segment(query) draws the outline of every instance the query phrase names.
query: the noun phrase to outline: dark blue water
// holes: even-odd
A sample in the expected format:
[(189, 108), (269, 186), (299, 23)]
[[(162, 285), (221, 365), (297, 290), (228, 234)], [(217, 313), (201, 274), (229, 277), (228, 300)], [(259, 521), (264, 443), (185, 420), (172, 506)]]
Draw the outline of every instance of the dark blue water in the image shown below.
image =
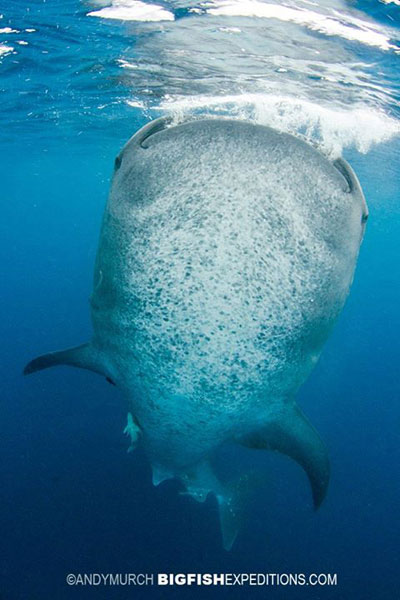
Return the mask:
[[(360, 178), (370, 209), (370, 218), (350, 298), (312, 376), (301, 390), (298, 401), (326, 442), (331, 458), (332, 476), (327, 500), (317, 514), (312, 509), (307, 480), (297, 465), (280, 456), (248, 452), (245, 459), (264, 466), (269, 480), (253, 501), (249, 516), (231, 552), (222, 550), (216, 503), (211, 497), (203, 506), (179, 494), (179, 484), (170, 481), (154, 489), (150, 469), (142, 450), (127, 454), (128, 440), (124, 435), (127, 407), (116, 389), (91, 372), (60, 367), (23, 379), (22, 370), (27, 361), (44, 351), (76, 345), (88, 339), (91, 331), (88, 300), (99, 228), (115, 155), (129, 136), (149, 119), (149, 109), (131, 108), (125, 102), (133, 93), (116, 60), (124, 52), (133, 55), (142, 38), (157, 35), (145, 23), (135, 36), (118, 22), (85, 17), (89, 5), (67, 1), (0, 3), (0, 27), (37, 28), (38, 32), (19, 36), (30, 45), (17, 47), (9, 33), (5, 42), (19, 51), (0, 58), (3, 93), (0, 173), (2, 208), (0, 228), (2, 320), (0, 476), (0, 600), (32, 600), (160, 598), (248, 598), (360, 600), (392, 600), (399, 596), (399, 501), (400, 359), (399, 334), (400, 144), (397, 136), (373, 145), (363, 154), (348, 146), (343, 151)], [(334, 587), (206, 588), (69, 587), (64, 580), (68, 573), (179, 572), (338, 573), (338, 585)], [(365, 104), (386, 114), (395, 128), (397, 112), (396, 52), (373, 57), (383, 70), (380, 99), (365, 98)], [(396, 24), (398, 6), (375, 3), (370, 14), (379, 22)], [(160, 76), (165, 92), (169, 94), (167, 65)], [(358, 8), (368, 11), (368, 3), (358, 3)], [(357, 47), (353, 52), (376, 52)]]

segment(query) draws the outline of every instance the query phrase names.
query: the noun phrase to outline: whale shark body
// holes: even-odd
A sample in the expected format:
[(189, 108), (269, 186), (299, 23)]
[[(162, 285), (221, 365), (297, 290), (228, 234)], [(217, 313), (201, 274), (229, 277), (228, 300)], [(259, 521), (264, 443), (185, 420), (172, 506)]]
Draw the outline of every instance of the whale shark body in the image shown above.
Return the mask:
[(140, 438), (152, 465), (154, 483), (177, 477), (192, 496), (201, 501), (212, 491), (218, 499), (225, 547), (231, 547), (239, 526), (239, 485), (225, 486), (212, 468), (213, 457), (224, 444), (234, 442), (252, 448), (276, 450), (298, 461), (309, 477), (315, 508), (321, 504), (328, 486), (329, 464), (326, 449), (318, 434), (295, 403), (296, 392), (312, 370), (348, 295), (368, 214), (364, 197), (354, 172), (342, 158), (332, 162), (304, 140), (266, 127), (239, 121), (216, 119), (198, 120), (172, 126), (167, 119), (157, 119), (133, 135), (116, 159), (111, 190), (103, 221), (95, 267), (91, 311), (94, 337), (85, 345), (39, 357), (26, 366), (25, 374), (62, 363), (97, 371), (120, 388), (128, 400), (130, 409), (126, 431), (134, 444)]

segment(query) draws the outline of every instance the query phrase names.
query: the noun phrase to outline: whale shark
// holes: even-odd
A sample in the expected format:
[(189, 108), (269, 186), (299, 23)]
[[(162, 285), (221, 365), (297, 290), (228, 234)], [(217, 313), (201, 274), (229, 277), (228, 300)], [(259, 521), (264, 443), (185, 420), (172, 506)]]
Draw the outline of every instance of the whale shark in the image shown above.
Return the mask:
[(302, 138), (251, 122), (216, 118), (191, 120), (176, 124), (163, 117), (144, 126), (128, 141), (115, 160), (111, 189), (103, 220), (94, 271), (93, 292), (90, 299), (93, 336), (86, 344), (37, 357), (24, 368), (25, 375), (55, 365), (69, 365), (95, 371), (119, 388), (130, 404), (126, 432), (130, 437), (131, 449), (142, 443), (152, 467), (154, 485), (171, 478), (180, 480), (185, 493), (202, 502), (211, 492), (217, 499), (225, 548), (231, 548), (239, 529), (242, 511), (240, 499), (249, 477), (227, 484), (214, 467), (215, 457), (225, 443), (279, 452), (295, 460), (305, 472), (310, 483), (314, 507), (318, 508), (326, 495), (330, 471), (327, 451), (322, 439), (296, 403), (296, 394), (314, 367), (349, 293), (368, 216), (366, 201), (355, 173), (343, 158), (332, 160)]

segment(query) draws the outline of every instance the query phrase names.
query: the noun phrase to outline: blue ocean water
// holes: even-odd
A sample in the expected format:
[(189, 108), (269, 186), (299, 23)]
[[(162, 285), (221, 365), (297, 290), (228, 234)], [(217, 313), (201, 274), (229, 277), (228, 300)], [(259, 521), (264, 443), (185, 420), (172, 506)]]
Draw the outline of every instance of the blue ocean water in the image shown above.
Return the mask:
[[(399, 2), (212, 2), (163, 2), (148, 6), (145, 21), (133, 2), (26, 1), (0, 2), (0, 81), (2, 100), (0, 120), (2, 217), (0, 241), (2, 273), (2, 342), (0, 600), (60, 600), (72, 598), (219, 598), (268, 597), (280, 599), (391, 600), (399, 596), (399, 391), (399, 294), (400, 182), (399, 97), (400, 9)], [(140, 448), (130, 455), (124, 431), (127, 407), (116, 389), (93, 373), (61, 367), (23, 379), (22, 368), (34, 355), (84, 342), (90, 337), (89, 299), (97, 240), (115, 155), (131, 134), (150, 119), (165, 113), (175, 116), (221, 114), (265, 123), (318, 140), (329, 154), (343, 153), (359, 176), (371, 212), (349, 300), (313, 374), (301, 390), (298, 401), (327, 444), (333, 473), (327, 498), (319, 512), (313, 512), (306, 478), (297, 465), (278, 455), (248, 455), (268, 474), (268, 482), (255, 497), (249, 517), (230, 553), (222, 550), (216, 502), (210, 497), (203, 506), (180, 494), (178, 484), (171, 481), (154, 488), (147, 459)], [(220, 573), (338, 573), (337, 587), (204, 588), (70, 587), (65, 582), (67, 573), (213, 572)]]

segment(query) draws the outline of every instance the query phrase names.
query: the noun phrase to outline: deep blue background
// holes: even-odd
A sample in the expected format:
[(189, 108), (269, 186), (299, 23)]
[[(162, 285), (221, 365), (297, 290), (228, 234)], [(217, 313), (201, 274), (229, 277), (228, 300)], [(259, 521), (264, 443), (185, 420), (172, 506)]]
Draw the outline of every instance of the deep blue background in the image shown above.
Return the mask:
[[(399, 199), (400, 143), (381, 145), (363, 156), (351, 152), (347, 157), (359, 175), (370, 207), (370, 217), (351, 295), (335, 330), (314, 373), (300, 392), (299, 402), (328, 445), (332, 466), (332, 476), (328, 498), (318, 513), (313, 513), (307, 481), (299, 467), (282, 456), (237, 450), (266, 471), (268, 482), (255, 498), (249, 518), (230, 554), (222, 550), (216, 506), (211, 497), (203, 506), (178, 493), (178, 485), (170, 481), (157, 488), (152, 487), (150, 469), (141, 450), (127, 454), (128, 440), (122, 433), (126, 420), (126, 405), (117, 390), (92, 373), (63, 367), (22, 378), (24, 363), (40, 353), (81, 343), (90, 337), (89, 296), (99, 228), (115, 155), (128, 136), (144, 122), (144, 117), (115, 114), (115, 128), (102, 135), (100, 118), (89, 130), (67, 129), (58, 113), (53, 122), (45, 119), (39, 135), (37, 122), (30, 135), (30, 122), (25, 120), (25, 107), (2, 105), (17, 125), (12, 132), (2, 127), (0, 168), (1, 196), (0, 242), (1, 300), (0, 339), (2, 343), (0, 411), (0, 600), (59, 600), (91, 597), (101, 600), (140, 598), (273, 598), (279, 600), (394, 600), (399, 594), (399, 460), (400, 432), (399, 268), (400, 210)], [(338, 586), (321, 588), (181, 588), (71, 588), (65, 584), (66, 573), (103, 572), (158, 572), (221, 572), (338, 573)], [(83, 105), (65, 87), (72, 77), (63, 69), (59, 85), (61, 109), (63, 85), (69, 103), (86, 124)], [(15, 85), (34, 73), (28, 59), (22, 72), (13, 73), (11, 63), (6, 75)], [(43, 68), (47, 78), (59, 76), (49, 60)], [(99, 79), (94, 74), (92, 94), (107, 94), (96, 86)], [(108, 47), (99, 45), (102, 62), (107, 60)], [(43, 35), (51, 46), (51, 26)], [(56, 2), (57, 14), (68, 3)], [(29, 94), (40, 105), (44, 97)], [(88, 31), (100, 25), (89, 20)], [(66, 42), (54, 34), (54, 44)]]

